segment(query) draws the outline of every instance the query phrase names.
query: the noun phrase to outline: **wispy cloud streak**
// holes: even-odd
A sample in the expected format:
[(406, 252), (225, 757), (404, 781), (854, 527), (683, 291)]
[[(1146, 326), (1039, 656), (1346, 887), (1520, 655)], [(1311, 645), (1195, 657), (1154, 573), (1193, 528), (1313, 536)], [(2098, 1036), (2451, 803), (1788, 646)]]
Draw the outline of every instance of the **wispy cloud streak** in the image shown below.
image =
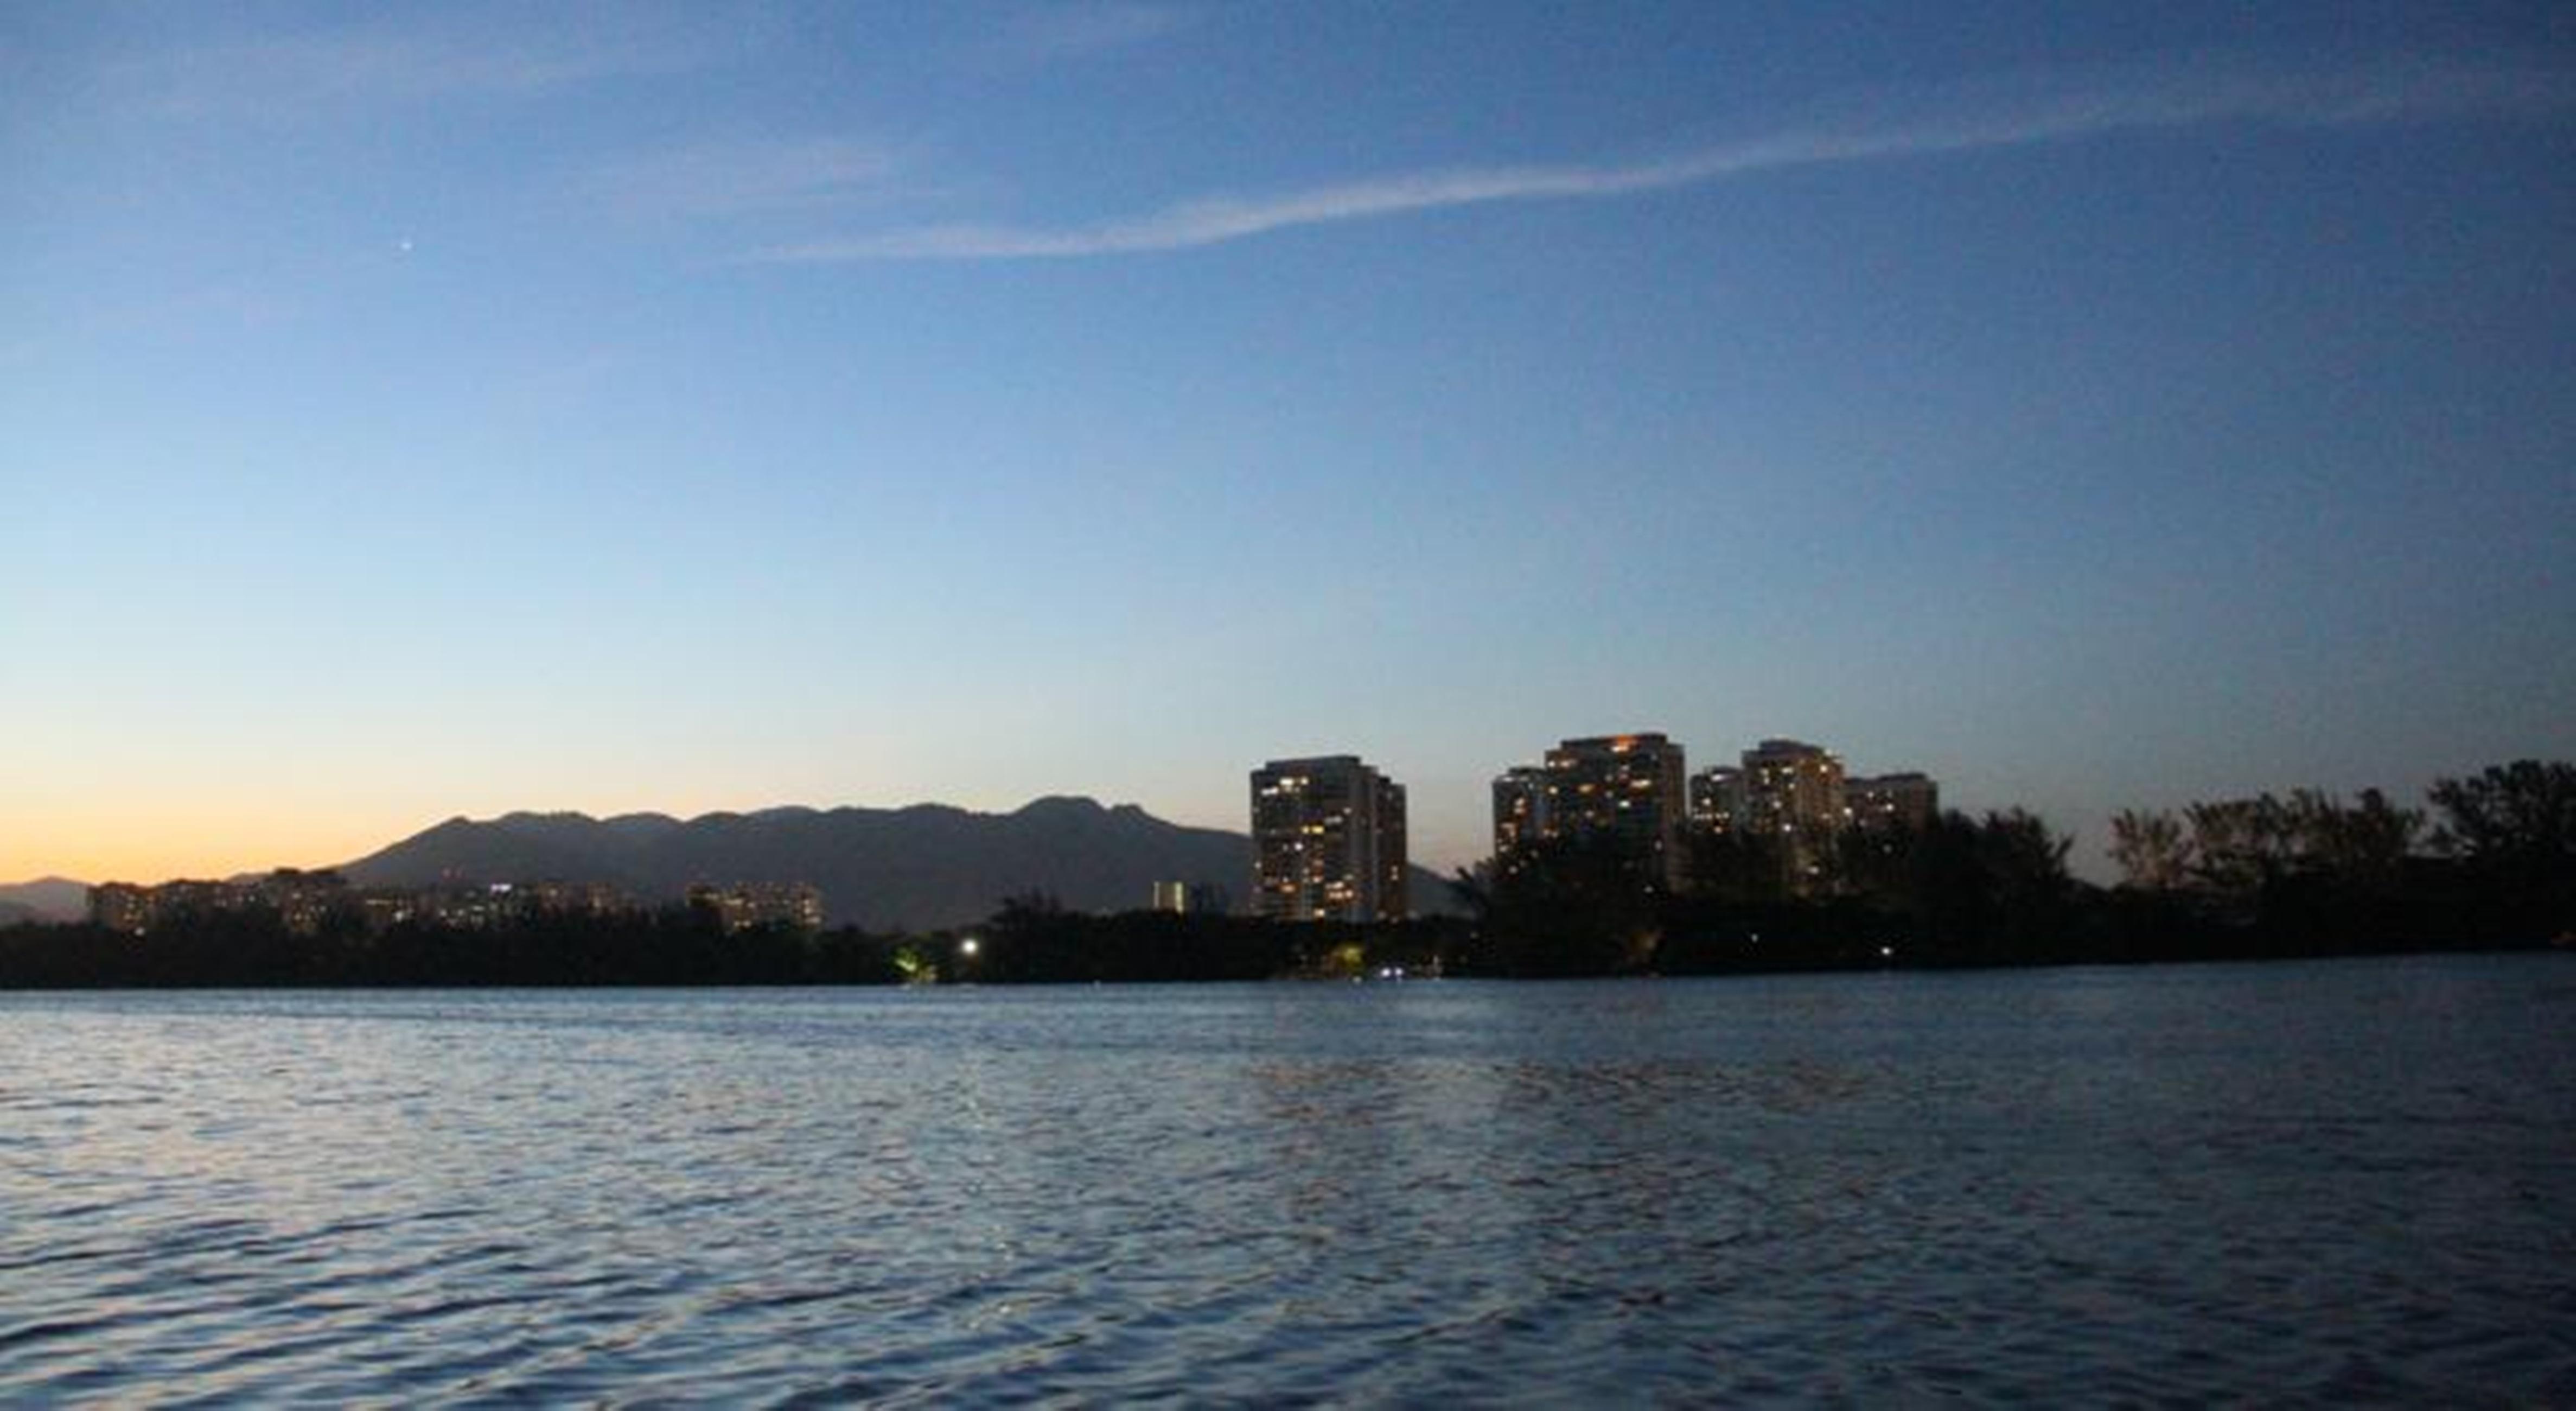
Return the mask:
[(901, 166), (894, 151), (882, 143), (848, 138), (818, 138), (711, 140), (609, 164), (580, 184), (583, 191), (631, 214), (717, 216), (836, 206), (883, 196)]
[(119, 91), (147, 95), (140, 106), (171, 116), (192, 118), (236, 114), (275, 118), (295, 118), (318, 106), (339, 104), (380, 105), (452, 98), (528, 97), (605, 79), (668, 74), (704, 63), (704, 50), (687, 34), (633, 24), (598, 31), (572, 26), (494, 40), (468, 34), (400, 29), (387, 26), (246, 40), (153, 54), (128, 61), (110, 75)]
[(2520, 116), (2561, 111), (2576, 97), (2576, 74), (2564, 68), (2396, 64), (2323, 73), (2259, 74), (2219, 66), (2127, 76), (2082, 87), (1954, 90), (1927, 101), (1881, 101), (1871, 113), (1828, 120), (1661, 159), (1602, 165), (1524, 165), (1415, 172), (1264, 196), (1215, 196), (1184, 201), (1137, 217), (1063, 228), (968, 224), (927, 226), (779, 247), (754, 258), (778, 263), (1071, 258), (1187, 250), (1295, 228), (1503, 202), (1611, 198), (1693, 186), (1793, 168), (2016, 147), (2230, 121), (2329, 127), (2467, 116)]
[(1089, 3), (1027, 6), (1012, 13), (987, 41), (982, 52), (987, 59), (1008, 66), (1028, 67), (1093, 57), (1158, 40), (1187, 26), (1189, 14), (1168, 5), (1141, 3), (1136, 0), (1093, 0)]

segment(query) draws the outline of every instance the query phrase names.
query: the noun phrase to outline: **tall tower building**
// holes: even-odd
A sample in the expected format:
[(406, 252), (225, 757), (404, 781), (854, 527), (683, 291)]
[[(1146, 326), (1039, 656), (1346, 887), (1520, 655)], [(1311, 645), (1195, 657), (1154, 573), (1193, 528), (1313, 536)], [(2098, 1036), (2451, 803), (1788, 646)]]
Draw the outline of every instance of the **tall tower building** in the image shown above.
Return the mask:
[[(1638, 862), (1655, 885), (1671, 888), (1679, 881), (1682, 833), (1686, 813), (1684, 750), (1659, 732), (1568, 739), (1547, 754), (1542, 769), (1512, 769), (1495, 785), (1497, 864), (1509, 868), (1506, 832), (1513, 850), (1533, 842), (1559, 840), (1612, 845)], [(1523, 811), (1519, 818), (1506, 818), (1506, 806)]]
[(1741, 754), (1740, 785), (1743, 803), (1734, 825), (1737, 831), (1765, 837), (1777, 850), (1784, 885), (1792, 895), (1809, 895), (1831, 884), (1838, 839), (1849, 822), (1842, 760), (1821, 747), (1794, 740), (1770, 738)]
[(1250, 776), (1256, 914), (1269, 920), (1401, 921), (1408, 915), (1405, 790), (1353, 755), (1271, 761)]
[(1872, 832), (1918, 832), (1928, 827), (1939, 814), (1937, 783), (1921, 772), (1903, 772), (1870, 777), (1849, 777), (1844, 784), (1845, 811), (1851, 827)]
[(1548, 836), (1547, 771), (1539, 766), (1514, 766), (1495, 778), (1492, 785), (1493, 837), (1494, 856), (1497, 867), (1508, 871), (1525, 850)]
[(1845, 823), (1844, 766), (1837, 756), (1818, 746), (1787, 739), (1767, 739), (1740, 756), (1744, 811), (1738, 826), (1751, 831), (1791, 833), (1812, 836), (1837, 832)]
[(1724, 834), (1735, 832), (1746, 811), (1743, 771), (1734, 765), (1715, 765), (1689, 776), (1689, 818), (1694, 827), (1707, 832)]

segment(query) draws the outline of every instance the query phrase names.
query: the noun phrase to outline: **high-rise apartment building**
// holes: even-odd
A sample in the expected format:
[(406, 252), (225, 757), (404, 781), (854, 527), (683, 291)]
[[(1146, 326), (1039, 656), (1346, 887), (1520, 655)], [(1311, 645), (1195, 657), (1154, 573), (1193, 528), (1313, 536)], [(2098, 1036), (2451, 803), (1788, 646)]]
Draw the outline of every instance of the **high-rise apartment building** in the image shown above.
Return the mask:
[(1840, 758), (1821, 747), (1790, 739), (1767, 739), (1741, 754), (1740, 783), (1744, 805), (1737, 816), (1736, 831), (1768, 837), (1776, 848), (1786, 887), (1794, 894), (1806, 894), (1830, 885), (1836, 839), (1848, 823), (1844, 795), (1844, 769)]
[(1713, 833), (1730, 833), (1736, 830), (1747, 809), (1742, 769), (1732, 765), (1716, 765), (1689, 776), (1689, 819), (1696, 829)]
[(1935, 781), (1917, 771), (1848, 778), (1840, 757), (1819, 746), (1791, 739), (1768, 739), (1741, 753), (1739, 765), (1705, 769), (1690, 779), (1692, 823), (1704, 832), (1758, 840), (1779, 865), (1781, 885), (1796, 896), (1835, 888), (1855, 835), (1872, 835), (1882, 847), (1893, 843), (1895, 835), (1926, 829), (1939, 814)]
[(1767, 739), (1741, 755), (1741, 775), (1744, 805), (1740, 827), (1748, 831), (1816, 836), (1836, 832), (1844, 825), (1844, 771), (1841, 759), (1823, 748), (1795, 740)]
[(1250, 776), (1256, 914), (1270, 920), (1400, 921), (1408, 915), (1405, 790), (1353, 755), (1271, 761)]
[(1937, 784), (1921, 772), (1902, 772), (1876, 776), (1847, 778), (1844, 785), (1845, 814), (1853, 828), (1875, 832), (1912, 832), (1926, 829), (1939, 814)]
[(1514, 766), (1495, 778), (1492, 784), (1493, 847), (1497, 865), (1508, 869), (1514, 859), (1548, 835), (1547, 770), (1537, 766)]
[(1639, 733), (1569, 739), (1548, 752), (1541, 768), (1517, 767), (1496, 779), (1494, 790), (1497, 866), (1508, 872), (1517, 857), (1534, 844), (1559, 841), (1611, 846), (1635, 861), (1653, 885), (1670, 888), (1679, 882), (1685, 804), (1683, 747), (1660, 733)]

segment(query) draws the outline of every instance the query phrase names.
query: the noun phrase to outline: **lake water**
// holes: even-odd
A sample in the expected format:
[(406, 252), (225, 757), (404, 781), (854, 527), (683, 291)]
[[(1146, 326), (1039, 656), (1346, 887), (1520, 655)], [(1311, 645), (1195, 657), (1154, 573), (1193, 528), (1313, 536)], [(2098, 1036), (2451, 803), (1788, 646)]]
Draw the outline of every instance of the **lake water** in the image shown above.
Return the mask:
[(1179, 1402), (2312, 1401), (2576, 1404), (2576, 958), (2524, 956), (2144, 969), (1645, 982), (901, 991), (0, 995), (0, 1401)]

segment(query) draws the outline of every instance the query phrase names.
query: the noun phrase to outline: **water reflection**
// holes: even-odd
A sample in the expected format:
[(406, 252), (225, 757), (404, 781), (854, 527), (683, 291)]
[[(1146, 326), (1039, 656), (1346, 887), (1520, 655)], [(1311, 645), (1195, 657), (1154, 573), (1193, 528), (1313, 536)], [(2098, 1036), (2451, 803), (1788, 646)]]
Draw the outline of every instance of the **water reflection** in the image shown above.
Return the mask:
[(2535, 958), (2047, 975), (1842, 977), (1680, 984), (1310, 986), (982, 993), (5, 997), (0, 1123), (0, 1391), (15, 1399), (915, 1399), (1516, 1400), (1995, 1397), (2574, 1399), (2576, 1164), (2565, 1125), (2576, 1104), (2576, 988)]

